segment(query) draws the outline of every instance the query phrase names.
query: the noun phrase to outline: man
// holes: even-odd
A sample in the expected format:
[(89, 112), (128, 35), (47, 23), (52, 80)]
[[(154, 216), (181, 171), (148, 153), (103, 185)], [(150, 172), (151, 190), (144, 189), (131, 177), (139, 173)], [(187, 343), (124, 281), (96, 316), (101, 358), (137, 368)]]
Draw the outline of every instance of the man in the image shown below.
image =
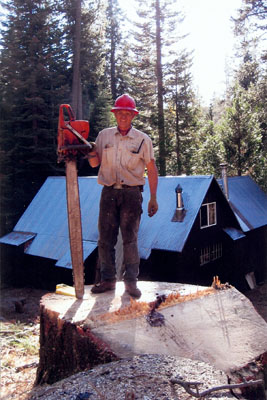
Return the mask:
[(144, 173), (146, 167), (150, 191), (150, 200), (148, 204), (148, 214), (151, 218), (158, 210), (156, 196), (158, 180), (158, 174), (151, 139), (144, 133), (132, 127), (132, 120), (138, 113), (134, 99), (125, 93), (117, 99), (111, 111), (115, 116), (117, 123), (117, 127), (104, 129), (99, 134), (96, 140), (95, 147), (88, 157), (91, 166), (96, 167), (100, 164), (98, 176), (98, 183), (104, 186), (102, 190), (98, 226), (99, 230), (98, 251), (100, 267), (101, 282), (92, 288), (92, 293), (100, 293), (115, 289), (116, 279), (115, 256), (115, 249), (119, 228), (121, 229), (125, 270), (123, 276), (126, 291), (132, 296), (138, 298), (142, 295), (137, 285), (137, 280), (140, 260), (138, 252), (137, 240), (142, 208), (142, 190), (145, 183)]

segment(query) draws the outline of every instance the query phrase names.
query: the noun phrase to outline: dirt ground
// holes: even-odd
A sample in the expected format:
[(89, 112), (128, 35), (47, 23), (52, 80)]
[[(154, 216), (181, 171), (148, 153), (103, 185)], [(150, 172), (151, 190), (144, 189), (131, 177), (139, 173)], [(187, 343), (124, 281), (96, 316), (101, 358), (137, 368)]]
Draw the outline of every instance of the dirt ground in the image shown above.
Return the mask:
[[(1, 327), (1, 376), (0, 397), (2, 400), (13, 399), (23, 400), (27, 398), (27, 394), (33, 387), (36, 375), (36, 371), (39, 360), (39, 308), (40, 298), (48, 291), (28, 288), (3, 288), (1, 292), (0, 317)], [(260, 315), (267, 321), (267, 282), (257, 288), (246, 292), (245, 295), (249, 298)]]
[(0, 318), (1, 328), (1, 372), (0, 397), (2, 400), (11, 399), (23, 399), (27, 392), (30, 391), (34, 384), (36, 372), (39, 360), (39, 306), (41, 297), (47, 292), (43, 290), (39, 290), (28, 288), (6, 288), (1, 290)]

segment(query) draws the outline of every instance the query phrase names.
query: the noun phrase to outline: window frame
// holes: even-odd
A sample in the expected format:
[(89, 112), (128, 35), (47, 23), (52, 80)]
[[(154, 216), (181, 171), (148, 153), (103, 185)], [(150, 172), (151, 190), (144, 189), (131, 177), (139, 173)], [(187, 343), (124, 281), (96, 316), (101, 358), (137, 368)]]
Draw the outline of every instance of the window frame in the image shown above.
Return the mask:
[(204, 247), (200, 248), (200, 257), (199, 255), (200, 262), (200, 266), (202, 266), (218, 259), (222, 257), (223, 251), (222, 242), (216, 242)]
[[(208, 203), (205, 203), (201, 205), (200, 212), (200, 229), (203, 229), (208, 227), (217, 225), (217, 211), (216, 202), (212, 202)], [(206, 206), (207, 220), (207, 225), (202, 225), (202, 207), (203, 207)], [(211, 216), (213, 217), (214, 221), (214, 223), (210, 223)], [(211, 206), (214, 206), (214, 213), (213, 213), (212, 208)], [(212, 216), (212, 212), (213, 214)]]

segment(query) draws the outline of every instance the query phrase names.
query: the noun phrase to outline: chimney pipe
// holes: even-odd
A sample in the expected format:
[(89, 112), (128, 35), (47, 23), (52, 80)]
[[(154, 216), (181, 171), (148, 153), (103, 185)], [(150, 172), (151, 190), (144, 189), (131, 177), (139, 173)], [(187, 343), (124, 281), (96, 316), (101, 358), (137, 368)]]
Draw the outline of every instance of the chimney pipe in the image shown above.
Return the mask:
[(182, 188), (179, 183), (175, 189), (176, 195), (176, 210), (183, 210), (184, 208), (184, 206), (182, 196)]
[(222, 163), (220, 164), (222, 177), (223, 183), (223, 190), (226, 198), (229, 202), (229, 193), (228, 186), (227, 169), (227, 163)]
[(182, 187), (178, 184), (176, 188), (175, 187), (176, 197), (176, 209), (173, 216), (172, 221), (173, 222), (183, 222), (186, 214), (186, 210), (184, 209), (184, 205), (182, 195)]

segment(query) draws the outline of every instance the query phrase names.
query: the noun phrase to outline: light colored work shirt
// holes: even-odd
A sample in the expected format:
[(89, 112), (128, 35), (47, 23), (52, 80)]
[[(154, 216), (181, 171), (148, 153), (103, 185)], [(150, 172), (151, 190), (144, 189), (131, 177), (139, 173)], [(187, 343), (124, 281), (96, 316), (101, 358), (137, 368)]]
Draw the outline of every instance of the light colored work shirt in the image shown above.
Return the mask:
[(98, 135), (96, 142), (97, 151), (101, 163), (98, 175), (98, 183), (103, 185), (110, 186), (116, 183), (133, 186), (145, 184), (144, 172), (146, 166), (154, 157), (152, 142), (148, 135), (132, 127), (130, 131), (125, 136), (121, 135), (116, 127), (113, 127), (102, 130)]

